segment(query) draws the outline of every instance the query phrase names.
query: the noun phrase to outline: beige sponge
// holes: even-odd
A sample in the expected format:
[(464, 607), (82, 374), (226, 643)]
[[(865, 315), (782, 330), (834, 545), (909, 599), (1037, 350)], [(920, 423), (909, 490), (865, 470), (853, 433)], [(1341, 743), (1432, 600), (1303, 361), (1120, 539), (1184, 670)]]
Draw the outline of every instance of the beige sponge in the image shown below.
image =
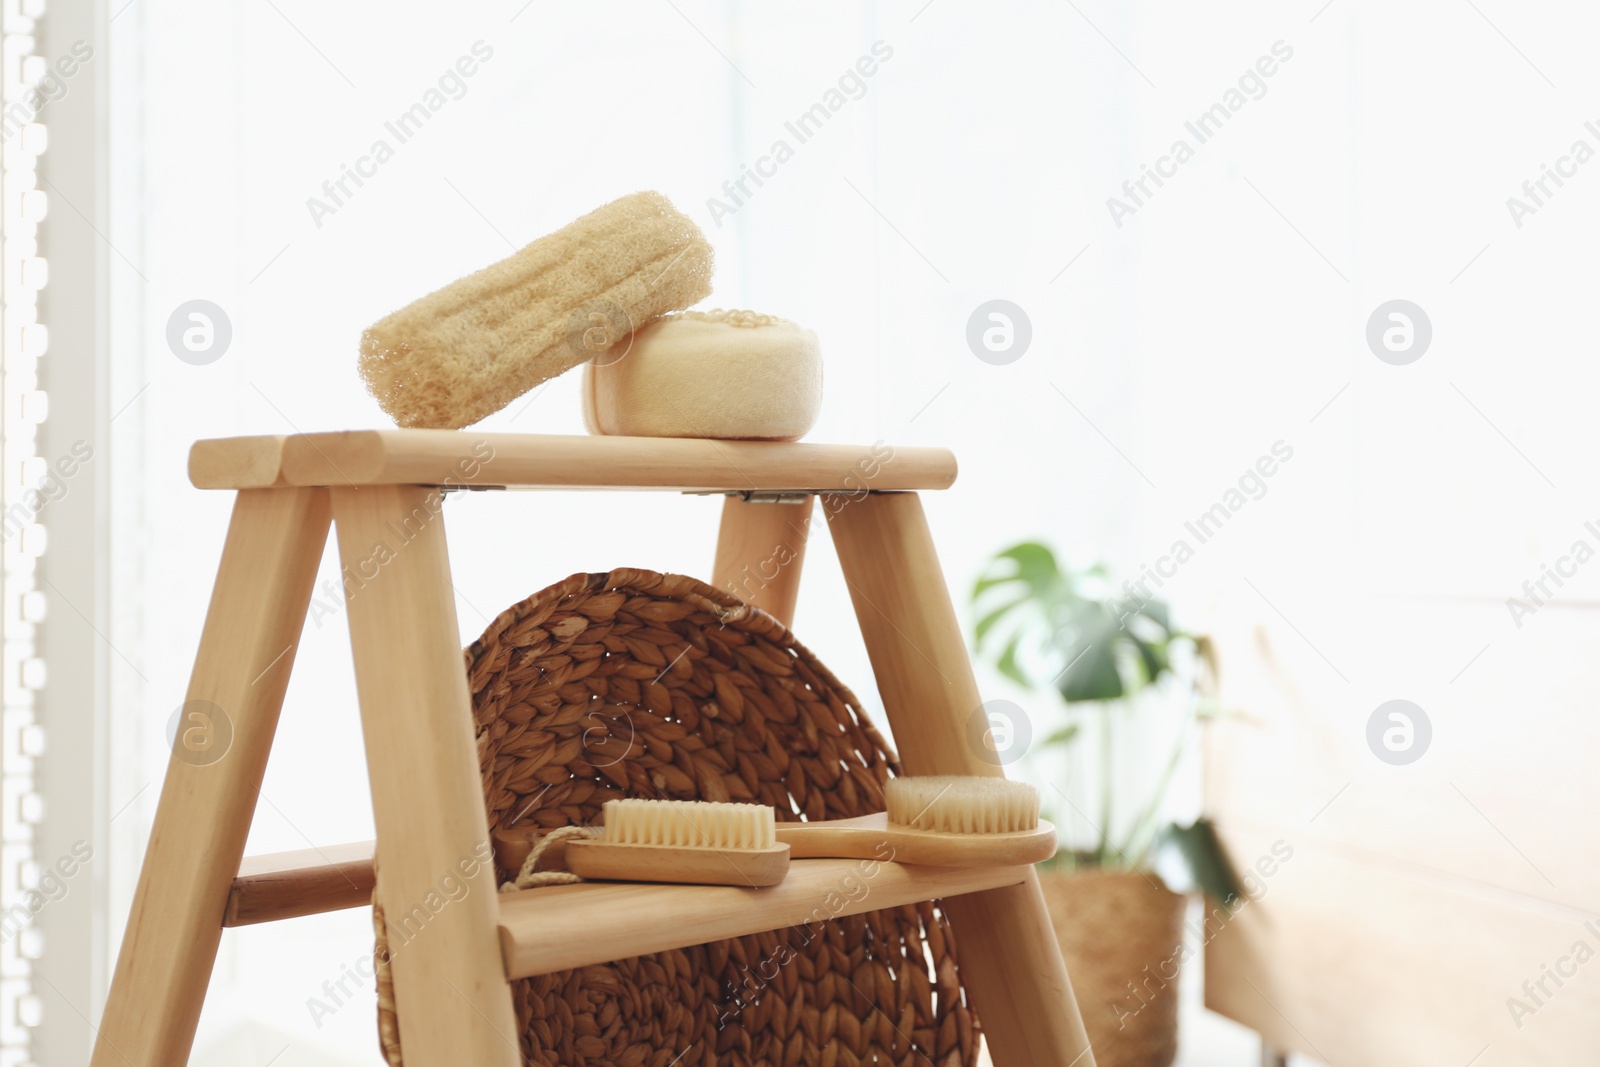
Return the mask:
[(584, 416), (590, 433), (609, 435), (781, 440), (798, 439), (814, 425), (821, 408), (823, 368), (816, 334), (787, 320), (747, 311), (713, 311), (669, 315), (638, 330), (631, 339), (585, 367)]
[(666, 312), (690, 306), (709, 295), (714, 253), (699, 228), (659, 193), (643, 192), (623, 197), (530, 244), (508, 258), (458, 280), (380, 320), (363, 333), (358, 367), (372, 394), (401, 427), (461, 428), (492, 414), (537, 385), (609, 349), (613, 343)]

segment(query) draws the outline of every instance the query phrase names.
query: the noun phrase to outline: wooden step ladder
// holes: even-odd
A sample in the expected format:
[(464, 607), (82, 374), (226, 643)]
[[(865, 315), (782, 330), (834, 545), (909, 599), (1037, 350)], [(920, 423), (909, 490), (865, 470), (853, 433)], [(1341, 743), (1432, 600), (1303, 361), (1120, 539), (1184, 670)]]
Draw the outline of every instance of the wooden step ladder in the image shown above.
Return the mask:
[[(374, 881), (371, 853), (382, 856), (375, 887), (389, 917), (406, 914), (489, 843), (441, 509), (443, 490), (457, 488), (662, 490), (726, 495), (712, 581), (790, 622), (814, 497), (822, 502), (906, 774), (1000, 774), (968, 736), (981, 701), (917, 491), (948, 488), (956, 476), (955, 457), (939, 449), (394, 430), (206, 440), (191, 450), (190, 478), (198, 488), (238, 491), (187, 697), (219, 708), (232, 732), (226, 754), (215, 762), (175, 756), (170, 762), (94, 1052), (91, 1067), (173, 1067), (187, 1062), (223, 928), (369, 904)], [(500, 895), (491, 865), (475, 863), (466, 894), (432, 916), (391, 962), (407, 1067), (520, 1067), (509, 980), (805, 922), (848, 861), (798, 860), (783, 885), (767, 889), (586, 883)], [(334, 525), (349, 595), (348, 616), (377, 834), (376, 842), (244, 860), (244, 847), (330, 524)], [(960, 938), (960, 966), (997, 1067), (1093, 1067), (1093, 1059), (1032, 867), (954, 870), (887, 864), (857, 912), (939, 898)], [(748, 582), (780, 544), (792, 555), (774, 576)]]

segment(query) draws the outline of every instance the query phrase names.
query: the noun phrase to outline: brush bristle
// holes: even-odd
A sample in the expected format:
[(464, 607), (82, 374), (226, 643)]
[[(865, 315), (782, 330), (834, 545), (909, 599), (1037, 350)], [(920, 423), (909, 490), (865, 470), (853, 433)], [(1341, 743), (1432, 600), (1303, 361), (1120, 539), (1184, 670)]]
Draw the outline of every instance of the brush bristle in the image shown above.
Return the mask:
[(888, 818), (891, 823), (915, 829), (947, 833), (989, 834), (1023, 832), (1037, 828), (1040, 815), (1039, 792), (1031, 785), (996, 777), (929, 776), (897, 778), (888, 781), (885, 790)]
[(609, 800), (603, 806), (604, 840), (612, 843), (740, 850), (773, 848), (776, 843), (775, 810), (769, 806), (753, 804), (633, 799)]

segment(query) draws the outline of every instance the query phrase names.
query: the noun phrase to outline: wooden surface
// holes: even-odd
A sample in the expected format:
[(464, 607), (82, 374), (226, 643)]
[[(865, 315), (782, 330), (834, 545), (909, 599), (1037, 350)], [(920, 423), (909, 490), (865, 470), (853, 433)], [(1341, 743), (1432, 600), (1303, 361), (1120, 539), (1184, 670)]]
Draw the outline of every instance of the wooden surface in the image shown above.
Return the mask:
[[(823, 502), (905, 774), (1001, 775), (1002, 768), (984, 757), (983, 729), (974, 736), (971, 723), (984, 717), (962, 632), (947, 590), (919, 498), (907, 492)], [(995, 1067), (1031, 1067), (1042, 1064), (1093, 1067), (1094, 1060), (1033, 868), (1021, 883), (943, 902), (958, 937), (961, 974), (983, 1023)]]
[[(1496, 1067), (1565, 1067), (1593, 1063), (1600, 1024), (1600, 959), (1579, 964), (1572, 954), (1578, 941), (1600, 952), (1600, 924), (1585, 929), (1592, 917), (1560, 908), (1534, 910), (1479, 883), (1425, 877), (1413, 867), (1329, 844), (1296, 844), (1292, 857), (1267, 879), (1260, 899), (1245, 905), (1225, 924), (1213, 917), (1205, 958), (1206, 1006), (1261, 1031), (1275, 1047), (1301, 1052), (1313, 1062), (1344, 1065)], [(1273, 842), (1290, 840), (1279, 827), (1233, 822), (1228, 830), (1230, 844), (1246, 863), (1269, 853)], [(1559, 965), (1568, 973), (1558, 986), (1542, 969)], [(1544, 980), (1545, 992), (1524, 990), (1524, 983)], [(1511, 998), (1533, 1010), (1512, 1014)]]
[(628, 883), (589, 883), (533, 889), (501, 896), (500, 936), (509, 977), (520, 978), (832, 918), (934, 898), (946, 898), (1021, 882), (1032, 876), (1032, 868), (992, 868), (961, 870), (915, 867), (874, 861), (811, 859), (791, 862), (789, 875), (780, 885), (759, 889), (712, 886), (670, 886)]
[[(1230, 715), (1207, 730), (1206, 803), (1237, 866), (1252, 867), (1275, 840), (1295, 849), (1293, 860), (1263, 880), (1267, 896), (1242, 911), (1228, 940), (1219, 937), (1208, 952), (1207, 1004), (1289, 1047), (1337, 1063), (1381, 1062), (1396, 1067), (1421, 1067), (1488, 1049), (1474, 1067), (1587, 1063), (1600, 1033), (1599, 972), (1588, 962), (1533, 1016), (1514, 1022), (1506, 1001), (1532, 980), (1581, 939), (1600, 953), (1600, 930), (1584, 931), (1583, 922), (1600, 915), (1600, 877), (1592, 812), (1600, 800), (1592, 763), (1600, 738), (1593, 697), (1600, 688), (1600, 613), (1552, 604), (1516, 626), (1503, 602), (1437, 597), (1320, 596), (1297, 603), (1269, 590), (1299, 631), (1260, 607), (1248, 588), (1236, 609), (1224, 609), (1211, 627), (1221, 659), (1222, 703)], [(1432, 739), (1421, 759), (1399, 766), (1382, 763), (1367, 746), (1366, 723), (1378, 704), (1397, 697), (1416, 702), (1432, 721)]]
[(274, 437), (246, 437), (198, 441), (190, 453), (190, 479), (198, 488), (237, 488), (279, 484), (342, 487), (383, 484), (474, 485), (531, 488), (617, 488), (706, 491), (797, 490), (863, 493), (869, 490), (944, 489), (954, 482), (956, 461), (947, 449), (694, 439), (479, 433), (470, 431), (411, 429), (407, 430), (361, 430)]
[(247, 490), (238, 494), (186, 698), (215, 705), (213, 742), (220, 745), (224, 723), (232, 737), (220, 758), (177, 745), (170, 761), (92, 1058), (92, 1067), (165, 1067), (187, 1062), (219, 942), (233, 879), (238, 870), (328, 530), (329, 494), (320, 490)]
[(370, 905), (375, 882), (372, 862), (373, 842), (369, 841), (244, 858), (233, 884), (223, 922), (227, 928)]
[(378, 486), (332, 490), (338, 543), (349, 589), (347, 607), (379, 850), (377, 894), (385, 912), (398, 1017), (407, 1067), (438, 1067), (466, 1063), (479, 1067), (521, 1067), (521, 1053), (506, 1035), (515, 1034), (512, 1002), (496, 940), (497, 894), (442, 517), (430, 499), (438, 494), (417, 486)]
[(812, 498), (802, 503), (748, 502), (732, 495), (724, 500), (711, 584), (765, 610), (787, 626), (793, 623), (813, 507)]

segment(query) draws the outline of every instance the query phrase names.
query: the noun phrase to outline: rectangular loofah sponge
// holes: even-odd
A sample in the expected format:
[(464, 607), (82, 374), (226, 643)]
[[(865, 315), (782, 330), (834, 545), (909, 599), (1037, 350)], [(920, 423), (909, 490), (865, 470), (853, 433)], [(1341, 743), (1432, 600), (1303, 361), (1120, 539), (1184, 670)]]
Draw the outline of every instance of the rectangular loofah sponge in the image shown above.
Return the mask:
[(658, 192), (640, 192), (617, 200), (532, 243), (503, 260), (456, 281), (382, 319), (363, 333), (358, 366), (370, 392), (401, 427), (459, 428), (477, 422), (543, 382), (599, 355), (637, 328), (667, 312), (686, 308), (710, 294), (713, 252), (699, 228)]

